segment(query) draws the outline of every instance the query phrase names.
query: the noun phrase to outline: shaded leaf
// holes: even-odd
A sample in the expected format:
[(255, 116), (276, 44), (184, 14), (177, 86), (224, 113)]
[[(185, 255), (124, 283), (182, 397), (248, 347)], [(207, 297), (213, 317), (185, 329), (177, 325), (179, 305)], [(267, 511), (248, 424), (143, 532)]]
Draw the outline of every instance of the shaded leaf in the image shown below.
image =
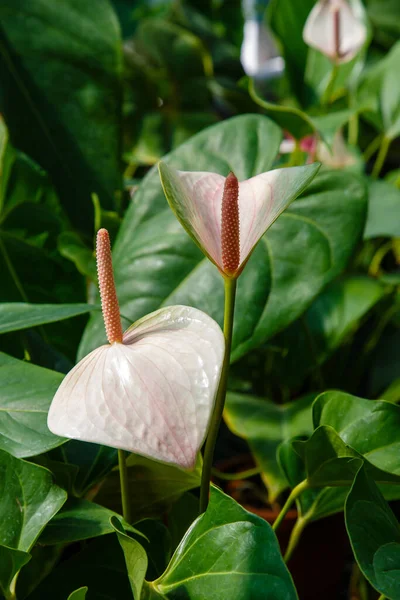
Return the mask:
[(364, 233), (364, 239), (366, 240), (377, 237), (400, 237), (400, 190), (385, 181), (369, 181), (369, 188), (368, 213)]
[(287, 481), (277, 461), (276, 454), (278, 446), (284, 441), (298, 435), (308, 435), (312, 433), (312, 421), (311, 404), (315, 398), (315, 394), (311, 394), (290, 403), (279, 405), (269, 400), (247, 395), (228, 392), (224, 417), (230, 429), (236, 434), (247, 440), (257, 463), (261, 469), (262, 478), (267, 487), (270, 501), (273, 502), (277, 497), (287, 486)]
[(64, 443), (64, 439), (54, 435), (48, 430), (47, 423), (48, 408), (55, 393), (63, 377), (60, 373), (42, 368), (0, 353), (0, 448), (18, 457), (27, 457), (39, 454)]

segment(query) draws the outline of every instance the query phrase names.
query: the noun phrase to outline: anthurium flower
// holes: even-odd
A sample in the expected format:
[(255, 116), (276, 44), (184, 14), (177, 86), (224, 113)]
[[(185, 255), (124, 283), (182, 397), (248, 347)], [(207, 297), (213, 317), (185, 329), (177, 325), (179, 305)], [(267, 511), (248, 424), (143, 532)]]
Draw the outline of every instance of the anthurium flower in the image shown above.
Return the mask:
[(239, 183), (235, 175), (231, 172), (227, 177), (211, 172), (192, 172), (178, 171), (161, 162), (159, 166), (161, 180), (167, 200), (180, 222), (199, 247), (218, 268), (224, 276), (234, 278), (239, 276), (258, 241), (294, 198), (298, 196), (314, 177), (319, 167), (318, 163), (302, 167), (284, 168), (266, 172)]
[(199, 310), (184, 306), (174, 306), (158, 310), (142, 318), (122, 334), (120, 317), (112, 270), (110, 244), (107, 230), (99, 230), (97, 241), (98, 276), (104, 320), (109, 344), (99, 347), (79, 362), (66, 376), (55, 395), (48, 414), (48, 427), (54, 434), (123, 449), (184, 468), (194, 468), (196, 456), (205, 438), (218, 387), (224, 351), (224, 339), (221, 329), (211, 318)]
[(366, 26), (350, 5), (347, 0), (319, 0), (312, 9), (305, 24), (303, 32), (303, 38), (306, 44), (318, 50), (337, 63), (344, 63), (350, 61), (358, 52), (365, 42), (367, 34)]

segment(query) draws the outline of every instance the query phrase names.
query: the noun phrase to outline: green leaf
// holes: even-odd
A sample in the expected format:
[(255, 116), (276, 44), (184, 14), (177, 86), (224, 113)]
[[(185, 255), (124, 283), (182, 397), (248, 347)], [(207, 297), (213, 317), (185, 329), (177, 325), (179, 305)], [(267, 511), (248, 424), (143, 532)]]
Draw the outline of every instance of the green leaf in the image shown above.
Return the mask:
[(141, 598), (141, 595), (148, 564), (147, 555), (142, 546), (135, 540), (127, 535), (126, 534), (120, 521), (115, 517), (111, 517), (111, 523), (116, 533), (125, 557), (126, 565), (129, 579), (134, 598)]
[(284, 565), (276, 538), (269, 524), (260, 518), (246, 511), (233, 500), (213, 486), (209, 506), (206, 513), (198, 518), (189, 530), (176, 551), (163, 575), (154, 582), (146, 584), (149, 598), (207, 598), (207, 600), (243, 600), (243, 598), (261, 598), (279, 600), (297, 599), (297, 595), (289, 573)]
[(64, 439), (54, 435), (47, 429), (47, 413), (52, 399), (63, 377), (61, 374), (16, 359), (0, 352), (0, 448), (17, 457), (27, 457), (39, 454), (64, 443)]
[(11, 597), (9, 588), (12, 581), (15, 576), (20, 570), (31, 558), (28, 553), (1, 545), (0, 546), (0, 593), (6, 597), (6, 598)]
[(397, 71), (397, 67), (400, 57), (400, 42), (397, 42), (385, 57), (365, 72), (361, 79), (357, 94), (358, 105), (363, 108), (363, 116), (379, 131), (383, 131), (387, 138), (392, 139), (400, 134), (400, 115), (399, 86), (396, 75)]
[(171, 538), (171, 550), (174, 551), (181, 541), (186, 532), (197, 517), (199, 510), (199, 499), (193, 494), (189, 492), (185, 492), (173, 505), (168, 514), (168, 528)]
[(29, 552), (46, 524), (57, 512), (66, 500), (67, 495), (64, 491), (53, 484), (51, 473), (43, 468), (13, 457), (0, 449), (0, 520), (2, 524), (0, 531), (0, 587), (7, 598), (9, 585), (19, 571), (30, 559)]
[[(62, 446), (53, 450), (50, 454), (50, 460), (76, 468), (76, 474), (71, 473), (74, 494), (78, 496), (84, 496), (92, 487), (103, 479), (111, 471), (118, 461), (118, 451), (114, 448), (107, 447), (92, 443), (88, 443), (75, 440), (70, 440)], [(55, 473), (62, 469), (55, 464)], [(53, 469), (53, 465), (47, 464), (48, 468)]]
[(61, 255), (74, 263), (78, 271), (83, 275), (90, 278), (93, 281), (97, 281), (96, 262), (93, 250), (84, 244), (79, 235), (73, 232), (63, 232), (58, 236), (57, 247)]
[[(352, 254), (363, 229), (366, 206), (365, 186), (357, 176), (346, 173), (327, 173), (316, 178), (303, 195), (278, 219), (259, 243), (239, 279), (233, 345), (233, 360), (261, 344), (300, 315), (322, 288), (343, 269)], [(162, 191), (157, 172), (154, 168), (144, 179), (126, 215), (115, 245), (114, 262), (116, 280), (122, 315), (133, 321), (163, 305), (184, 304), (200, 308), (221, 323), (223, 319), (223, 288), (220, 275), (196, 247), (170, 211)], [(183, 170), (217, 171), (225, 175), (233, 169), (240, 180), (270, 169), (279, 150), (280, 132), (276, 125), (266, 118), (258, 115), (244, 115), (223, 122), (205, 130), (166, 157), (165, 162)], [(104, 329), (101, 317), (92, 314), (79, 351), (81, 357), (104, 341)]]
[[(63, 507), (47, 525), (40, 538), (40, 544), (49, 545), (53, 544), (66, 543), (92, 538), (107, 534), (112, 532), (113, 528), (109, 521), (113, 517), (123, 518), (112, 511), (104, 507), (84, 499), (70, 498)], [(136, 530), (127, 523), (122, 520), (124, 528), (130, 531)]]
[(73, 592), (69, 595), (67, 600), (85, 600), (87, 591), (88, 591), (88, 587), (85, 586), (78, 589)]
[(316, 400), (313, 407), (313, 418), (315, 427), (326, 425), (333, 428), (344, 442), (349, 445), (357, 452), (362, 455), (373, 465), (377, 468), (396, 475), (400, 475), (400, 466), (397, 458), (400, 451), (400, 407), (389, 402), (383, 401), (373, 401), (360, 398), (341, 392), (332, 391), (321, 394)]
[(303, 382), (305, 377), (310, 371), (323, 364), (330, 355), (345, 341), (346, 337), (356, 330), (360, 321), (381, 299), (385, 293), (385, 287), (377, 280), (364, 276), (350, 275), (331, 284), (321, 292), (301, 318), (287, 328), (274, 339), (274, 344), (283, 350), (274, 355), (274, 370), (278, 377), (285, 378), (285, 383), (290, 386), (297, 386)]
[[(128, 472), (128, 479), (132, 514), (135, 521), (148, 517), (156, 517), (161, 515), (186, 491), (199, 487), (201, 475), (201, 459), (200, 455), (194, 471), (186, 471), (173, 466), (159, 463), (137, 455), (132, 454), (127, 458)], [(103, 484), (96, 498), (99, 503), (109, 507), (121, 514), (121, 505), (119, 475), (118, 471), (113, 471)]]
[(104, 207), (109, 208), (113, 205), (113, 192), (120, 187), (119, 154), (122, 87), (122, 58), (120, 32), (116, 16), (108, 0), (98, 0), (94, 14), (89, 5), (78, 5), (75, 0), (66, 0), (59, 6), (41, 0), (33, 4), (28, 0), (0, 0), (0, 18), (2, 25), (0, 36), (0, 72), (2, 83), (1, 111), (4, 115), (14, 145), (30, 155), (50, 173), (69, 215), (78, 227), (88, 229), (92, 220), (91, 193), (97, 192)]
[(360, 468), (346, 501), (345, 512), (346, 525), (353, 551), (359, 567), (372, 586), (389, 599), (395, 600), (400, 597), (400, 571), (399, 567), (400, 549), (400, 527), (392, 511), (374, 482), (364, 468)]
[(400, 190), (385, 181), (380, 180), (378, 181), (369, 181), (369, 190), (368, 211), (364, 234), (365, 240), (377, 237), (400, 237)]
[(0, 513), (3, 525), (0, 531), (0, 544), (26, 552), (30, 550), (48, 521), (54, 516), (65, 502), (67, 495), (65, 491), (53, 484), (51, 473), (43, 468), (13, 457), (0, 449)]
[(29, 600), (42, 600), (46, 598), (68, 598), (69, 594), (84, 586), (88, 587), (88, 597), (92, 600), (132, 600), (132, 593), (126, 571), (124, 556), (115, 534), (113, 533), (85, 544), (81, 552), (76, 553), (70, 558), (65, 558), (37, 587), (29, 596)]
[(298, 435), (310, 435), (312, 431), (312, 424), (311, 405), (315, 398), (315, 394), (310, 394), (290, 403), (279, 405), (269, 400), (242, 394), (228, 393), (224, 415), (226, 421), (230, 429), (237, 435), (247, 440), (257, 463), (262, 471), (262, 478), (268, 490), (270, 503), (274, 501), (277, 497), (287, 486), (287, 481), (279, 466), (276, 457), (277, 448), (283, 441)]
[(25, 329), (36, 326), (59, 321), (89, 312), (95, 307), (83, 304), (48, 305), (21, 303), (0, 303), (0, 334), (3, 333)]

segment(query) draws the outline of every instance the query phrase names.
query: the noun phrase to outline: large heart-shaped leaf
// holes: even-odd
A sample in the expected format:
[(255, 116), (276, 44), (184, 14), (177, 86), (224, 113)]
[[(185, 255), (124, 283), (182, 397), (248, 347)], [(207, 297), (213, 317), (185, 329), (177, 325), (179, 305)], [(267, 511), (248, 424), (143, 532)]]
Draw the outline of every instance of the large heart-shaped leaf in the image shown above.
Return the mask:
[(67, 496), (66, 492), (53, 483), (51, 473), (43, 468), (15, 458), (6, 452), (0, 449), (0, 520), (2, 524), (0, 528), (0, 586), (8, 598), (8, 588), (13, 578), (21, 568), (31, 558), (28, 553), (48, 521), (54, 516), (64, 503)]
[[(128, 476), (132, 516), (135, 522), (147, 517), (156, 517), (161, 515), (186, 491), (199, 487), (200, 483), (202, 463), (200, 454), (194, 471), (186, 471), (171, 465), (162, 464), (137, 455), (132, 454), (127, 458)], [(121, 513), (121, 508), (119, 473), (114, 470), (104, 482), (96, 498), (99, 503)]]
[(47, 413), (52, 399), (63, 378), (61, 374), (16, 359), (0, 352), (0, 449), (6, 450), (17, 457), (27, 457), (39, 454), (63, 444), (66, 440), (52, 434), (47, 427)]
[(5, 117), (13, 143), (36, 160), (50, 173), (68, 212), (78, 227), (88, 227), (92, 220), (91, 193), (97, 192), (103, 206), (112, 206), (114, 191), (120, 187), (120, 171), (119, 167), (122, 67), (121, 41), (117, 18), (107, 0), (98, 0), (95, 13), (90, 6), (68, 0), (58, 5), (40, 0), (32, 4), (29, 0), (0, 0), (0, 18), (2, 25), (0, 36), (0, 70), (2, 86), (1, 110)]
[(400, 571), (399, 567), (400, 551), (400, 527), (395, 516), (376, 485), (363, 467), (357, 474), (346, 501), (345, 512), (346, 526), (355, 557), (362, 572), (372, 585), (388, 599), (397, 600), (400, 596)]
[[(259, 243), (239, 279), (233, 344), (235, 360), (262, 343), (301, 314), (323, 286), (342, 270), (351, 255), (362, 232), (366, 207), (365, 185), (355, 175), (329, 173), (317, 177), (307, 190), (275, 223)], [(157, 172), (154, 168), (144, 179), (125, 218), (115, 246), (114, 257), (116, 280), (122, 315), (133, 321), (161, 305), (186, 304), (198, 307), (221, 323), (223, 319), (223, 287), (219, 273), (202, 255), (175, 219), (163, 195)], [(279, 147), (280, 135), (278, 127), (266, 118), (256, 115), (245, 115), (228, 120), (200, 133), (165, 158), (165, 162), (179, 169), (213, 171), (226, 175), (232, 169), (241, 181), (270, 169)], [(92, 315), (80, 348), (81, 356), (104, 341), (102, 320)]]
[[(172, 598), (182, 597), (233, 600), (253, 597), (277, 600), (289, 600), (298, 598), (291, 577), (283, 562), (275, 535), (267, 522), (246, 511), (234, 501), (216, 488), (212, 488), (210, 503), (206, 513), (198, 518), (189, 530), (174, 554), (164, 574), (154, 582), (144, 582), (144, 590), (149, 598)], [(123, 546), (130, 578), (136, 575), (142, 584), (137, 573), (139, 562), (137, 547), (130, 543), (130, 539), (125, 536)]]
[(273, 502), (283, 489), (287, 487), (288, 483), (278, 464), (276, 457), (277, 448), (282, 442), (295, 436), (308, 435), (312, 434), (312, 423), (311, 404), (315, 398), (315, 394), (310, 394), (290, 403), (279, 405), (269, 400), (236, 393), (228, 393), (224, 415), (225, 420), (232, 431), (247, 440), (257, 463), (260, 467), (262, 477), (267, 487), (270, 501)]
[(59, 305), (46, 305), (22, 303), (0, 303), (0, 334), (8, 332), (20, 330), (66, 319), (89, 312), (95, 307), (83, 304)]

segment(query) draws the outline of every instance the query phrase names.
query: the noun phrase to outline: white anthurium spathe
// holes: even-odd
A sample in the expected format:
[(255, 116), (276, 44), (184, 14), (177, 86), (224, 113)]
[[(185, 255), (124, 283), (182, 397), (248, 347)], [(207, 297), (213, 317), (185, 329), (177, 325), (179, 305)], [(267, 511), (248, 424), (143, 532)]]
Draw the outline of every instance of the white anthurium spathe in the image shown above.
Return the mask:
[[(319, 169), (320, 164), (278, 169), (260, 174), (240, 183), (231, 172), (227, 177), (211, 172), (192, 172), (178, 171), (161, 162), (159, 166), (161, 180), (166, 197), (173, 211), (187, 232), (207, 256), (218, 268), (224, 276), (235, 278), (239, 276), (256, 244), (267, 230), (287, 207), (309, 184)], [(232, 261), (232, 252), (236, 257)]]
[(65, 377), (54, 397), (48, 415), (48, 428), (55, 434), (74, 439), (101, 444), (130, 451), (156, 460), (189, 469), (194, 468), (197, 455), (205, 438), (213, 409), (220, 376), (224, 352), (224, 339), (221, 329), (214, 320), (199, 310), (184, 306), (174, 306), (161, 309), (135, 322), (123, 335), (120, 329), (119, 311), (116, 296), (110, 297), (109, 292), (114, 283), (108, 275), (102, 285), (99, 268), (99, 279), (104, 319), (110, 343), (97, 348), (79, 362)]
[(303, 38), (306, 44), (318, 50), (337, 63), (344, 63), (350, 61), (359, 51), (366, 41), (367, 31), (366, 25), (347, 0), (319, 0), (312, 9), (305, 24), (303, 32)]

